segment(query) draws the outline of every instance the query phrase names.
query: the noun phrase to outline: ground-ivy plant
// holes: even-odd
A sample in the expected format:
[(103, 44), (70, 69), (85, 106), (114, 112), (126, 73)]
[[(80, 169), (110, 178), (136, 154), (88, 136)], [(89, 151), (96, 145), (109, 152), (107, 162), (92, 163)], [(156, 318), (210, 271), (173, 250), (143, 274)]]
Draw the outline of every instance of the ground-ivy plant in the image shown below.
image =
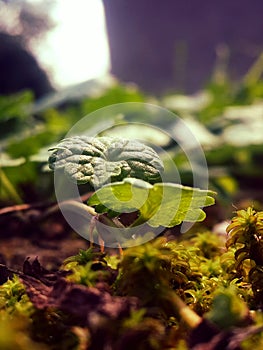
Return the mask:
[[(163, 164), (157, 153), (150, 147), (138, 141), (119, 138), (103, 137), (74, 136), (63, 140), (56, 146), (51, 149), (52, 153), (49, 158), (49, 165), (52, 170), (63, 171), (70, 179), (78, 184), (88, 183), (93, 188), (93, 194), (88, 201), (87, 211), (94, 216), (101, 222), (115, 228), (134, 227), (146, 223), (152, 227), (173, 227), (185, 221), (191, 222), (202, 221), (206, 217), (202, 207), (214, 204), (214, 192), (185, 186), (179, 184), (162, 182)], [(121, 218), (124, 213), (132, 218), (127, 225)], [(117, 243), (121, 243), (120, 236)], [(98, 232), (103, 238), (102, 233)]]

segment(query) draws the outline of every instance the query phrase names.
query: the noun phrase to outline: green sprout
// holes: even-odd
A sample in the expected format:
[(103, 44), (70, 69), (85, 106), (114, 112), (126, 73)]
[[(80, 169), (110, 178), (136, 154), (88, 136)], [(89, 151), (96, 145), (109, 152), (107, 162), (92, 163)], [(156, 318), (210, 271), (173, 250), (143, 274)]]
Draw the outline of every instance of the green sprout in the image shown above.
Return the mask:
[[(89, 184), (94, 192), (88, 201), (88, 206), (84, 206), (79, 203), (70, 202), (81, 215), (85, 215), (85, 211), (96, 219), (90, 222), (90, 241), (93, 241), (92, 233), (95, 227), (97, 228), (96, 222), (100, 222), (116, 230), (128, 227), (135, 227), (145, 223), (152, 227), (172, 227), (186, 221), (190, 222), (203, 221), (205, 217), (202, 207), (213, 205), (215, 192), (184, 186), (178, 184), (161, 182), (161, 177), (164, 170), (162, 162), (158, 155), (152, 148), (134, 140), (108, 137), (101, 137), (75, 136), (61, 141), (58, 145), (51, 149), (52, 153), (49, 158), (49, 167), (53, 170), (62, 171), (74, 182), (78, 184)], [(113, 239), (121, 246), (123, 239), (132, 239), (132, 237), (123, 237), (117, 233)], [(103, 246), (105, 239), (102, 232), (98, 232), (101, 245)], [(128, 224), (122, 219), (125, 212), (129, 217)]]

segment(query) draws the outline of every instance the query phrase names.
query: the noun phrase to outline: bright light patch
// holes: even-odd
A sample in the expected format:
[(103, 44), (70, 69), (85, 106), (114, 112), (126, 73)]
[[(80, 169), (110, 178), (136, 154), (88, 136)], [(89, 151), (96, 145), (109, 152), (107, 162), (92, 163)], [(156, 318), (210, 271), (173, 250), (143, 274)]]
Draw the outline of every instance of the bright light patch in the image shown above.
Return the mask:
[(109, 52), (105, 24), (104, 9), (101, 0), (57, 0), (51, 15), (57, 25), (55, 28), (48, 33), (46, 43), (39, 46), (36, 50), (41, 62), (47, 67), (51, 74), (51, 78), (55, 84), (61, 87), (81, 82), (90, 79), (103, 76), (109, 71)]

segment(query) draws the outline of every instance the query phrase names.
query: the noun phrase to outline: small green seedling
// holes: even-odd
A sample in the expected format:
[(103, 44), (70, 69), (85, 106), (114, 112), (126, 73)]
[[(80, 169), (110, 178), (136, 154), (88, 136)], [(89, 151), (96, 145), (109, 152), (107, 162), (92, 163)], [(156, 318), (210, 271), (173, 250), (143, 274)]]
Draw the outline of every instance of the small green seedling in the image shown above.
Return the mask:
[[(87, 212), (97, 219), (89, 224), (91, 233), (98, 221), (106, 225), (110, 228), (119, 229), (130, 227), (134, 228), (146, 223), (151, 227), (172, 227), (185, 221), (194, 222), (204, 220), (205, 214), (202, 208), (213, 204), (215, 192), (184, 186), (174, 183), (162, 183), (162, 175), (164, 171), (163, 163), (156, 152), (152, 148), (134, 140), (129, 140), (120, 138), (102, 137), (75, 136), (61, 141), (57, 146), (51, 149), (52, 153), (49, 158), (49, 165), (52, 170), (63, 170), (67, 177), (78, 184), (89, 184), (92, 188), (94, 193), (88, 200)], [(100, 239), (104, 241), (103, 232), (98, 232)], [(121, 236), (116, 239), (121, 245)]]

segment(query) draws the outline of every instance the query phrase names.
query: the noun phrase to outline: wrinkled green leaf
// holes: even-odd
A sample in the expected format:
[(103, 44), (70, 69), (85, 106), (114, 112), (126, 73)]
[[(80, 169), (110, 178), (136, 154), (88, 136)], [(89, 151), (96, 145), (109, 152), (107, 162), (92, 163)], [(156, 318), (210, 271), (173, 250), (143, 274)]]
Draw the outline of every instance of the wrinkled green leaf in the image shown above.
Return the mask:
[(151, 148), (137, 141), (118, 138), (102, 137), (97, 138), (85, 136), (80, 136), (68, 138), (63, 140), (55, 147), (51, 149), (53, 152), (49, 158), (49, 165), (52, 170), (63, 169), (65, 173), (72, 180), (80, 184), (89, 183), (95, 187), (99, 187), (109, 181), (119, 181), (127, 177), (132, 177), (141, 179), (153, 183), (161, 180), (160, 173), (163, 169), (162, 163), (156, 152)]
[(95, 193), (89, 200), (88, 204), (95, 207), (101, 212), (106, 212), (109, 210), (113, 210), (117, 212), (130, 212), (140, 210), (140, 216), (134, 225), (145, 222), (154, 227), (163, 226), (168, 227), (172, 227), (179, 224), (183, 221), (195, 222), (204, 220), (206, 213), (200, 208), (214, 204), (214, 198), (215, 192), (188, 187), (172, 183), (156, 183), (152, 185), (144, 181), (132, 178), (127, 178), (122, 181), (104, 186)]

